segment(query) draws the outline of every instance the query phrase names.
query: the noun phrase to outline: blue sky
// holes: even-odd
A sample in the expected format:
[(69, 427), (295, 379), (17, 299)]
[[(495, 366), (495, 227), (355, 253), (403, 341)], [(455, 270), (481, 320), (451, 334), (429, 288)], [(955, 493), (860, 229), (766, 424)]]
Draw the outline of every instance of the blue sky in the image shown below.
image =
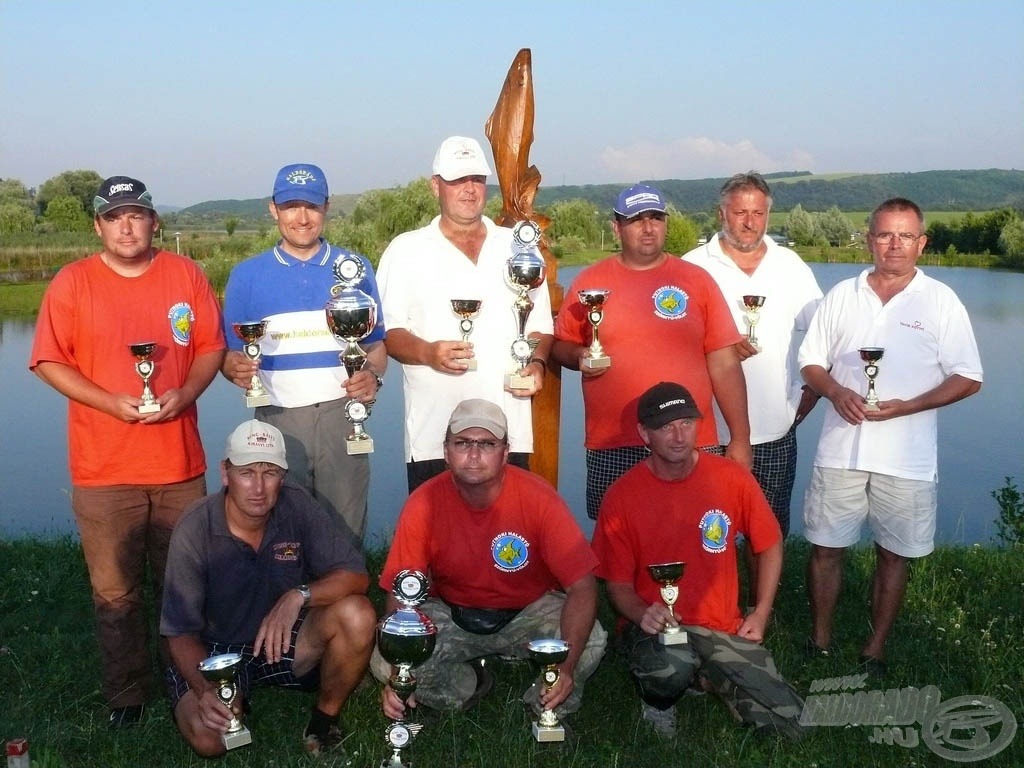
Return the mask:
[(1, 0), (0, 5), (0, 178), (17, 178), (32, 187), (69, 168), (136, 176), (147, 183), (159, 205), (187, 205), (211, 199), (267, 196), (278, 167), (297, 160), (322, 165), (336, 194), (397, 185), (428, 174), (436, 146), (449, 134), (479, 137), (518, 48), (532, 48), (537, 112), (532, 158), (548, 185), (722, 176), (746, 169), (875, 172), (973, 168), (1024, 168), (1024, 2), (1013, 0), (730, 2), (421, 2), (193, 2), (111, 4), (45, 0)]

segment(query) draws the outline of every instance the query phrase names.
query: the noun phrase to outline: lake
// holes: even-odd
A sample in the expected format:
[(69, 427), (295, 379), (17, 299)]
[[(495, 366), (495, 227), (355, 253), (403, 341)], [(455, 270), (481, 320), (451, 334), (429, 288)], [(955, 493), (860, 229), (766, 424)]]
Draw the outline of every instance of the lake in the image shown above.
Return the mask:
[[(987, 543), (993, 539), (998, 508), (990, 493), (1002, 485), (1008, 475), (1024, 486), (1024, 442), (1020, 438), (1023, 422), (1020, 392), (1024, 374), (1024, 300), (1024, 275), (976, 269), (925, 267), (926, 273), (952, 286), (968, 308), (982, 355), (986, 378), (980, 394), (942, 410), (939, 419), (939, 493), (938, 540), (948, 543)], [(70, 487), (66, 453), (66, 400), (26, 370), (35, 318), (7, 318), (0, 320), (0, 538), (61, 535), (75, 532), (68, 496)], [(392, 361), (383, 390), (366, 427), (374, 438), (367, 543), (371, 545), (387, 542), (406, 496), (402, 443), (402, 398), (398, 366)], [(577, 372), (563, 371), (559, 490), (589, 536), (593, 527), (585, 512), (582, 402)], [(220, 485), (216, 462), (222, 457), (226, 436), (251, 413), (244, 407), (242, 391), (219, 376), (199, 401), (200, 425), (209, 464), (208, 483), (211, 490)], [(822, 402), (798, 430), (800, 457), (793, 499), (793, 533), (800, 533), (803, 496), (827, 400)], [(823, 291), (864, 269), (863, 265), (811, 264)], [(558, 280), (566, 287), (579, 269), (561, 269)]]

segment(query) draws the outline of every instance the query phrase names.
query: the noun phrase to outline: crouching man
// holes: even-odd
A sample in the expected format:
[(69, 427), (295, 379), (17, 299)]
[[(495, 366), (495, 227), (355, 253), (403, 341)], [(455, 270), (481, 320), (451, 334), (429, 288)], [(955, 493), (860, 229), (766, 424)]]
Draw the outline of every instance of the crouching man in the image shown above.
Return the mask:
[(222, 738), (233, 715), (196, 667), (208, 656), (236, 652), (244, 657), (238, 676), (240, 694), (233, 707), (241, 713), (252, 688), (263, 684), (319, 692), (302, 739), (310, 753), (340, 746), (343, 735), (338, 721), (341, 709), (366, 670), (373, 643), (376, 614), (366, 595), (369, 582), (362, 557), (346, 524), (326, 512), (305, 490), (284, 479), (288, 467), (282, 433), (271, 425), (253, 419), (240, 425), (229, 437), (221, 472), (224, 489), (199, 501), (180, 521), (171, 538), (160, 630), (168, 640), (172, 661), (166, 676), (175, 720), (185, 740), (201, 756), (217, 756), (225, 751)]

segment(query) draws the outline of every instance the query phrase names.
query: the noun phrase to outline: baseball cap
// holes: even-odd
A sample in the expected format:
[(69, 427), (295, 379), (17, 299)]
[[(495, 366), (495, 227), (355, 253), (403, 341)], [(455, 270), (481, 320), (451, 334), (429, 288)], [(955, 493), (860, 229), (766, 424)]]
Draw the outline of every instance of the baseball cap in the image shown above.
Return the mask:
[(288, 468), (283, 434), (272, 425), (253, 419), (241, 424), (232, 432), (227, 441), (226, 458), (232, 465), (239, 466), (262, 462), (272, 463), (284, 469)]
[(670, 382), (659, 382), (641, 395), (638, 405), (638, 420), (648, 429), (657, 429), (677, 419), (692, 418), (702, 418), (701, 414), (688, 390), (679, 384)]
[(437, 151), (433, 160), (432, 173), (447, 181), (453, 181), (460, 178), (479, 175), (486, 176), (490, 175), (491, 171), (487, 163), (481, 146), (475, 139), (458, 136), (453, 136), (444, 140)]
[(456, 434), (473, 427), (482, 428), (490, 432), (498, 439), (504, 439), (507, 433), (507, 421), (504, 413), (499, 406), (489, 401), (481, 399), (469, 399), (461, 402), (452, 413), (448, 426), (451, 433)]
[(272, 199), (276, 203), (282, 203), (299, 200), (311, 203), (315, 205), (324, 205), (328, 201), (329, 195), (327, 180), (323, 171), (316, 165), (300, 163), (285, 166), (279, 171), (275, 180)]
[(120, 207), (135, 206), (150, 210), (155, 210), (151, 195), (144, 184), (140, 181), (126, 176), (114, 176), (104, 180), (101, 184), (93, 201), (95, 215), (99, 216)]
[(666, 203), (660, 192), (654, 187), (644, 184), (636, 184), (622, 191), (619, 195), (614, 209), (615, 213), (627, 219), (633, 218), (647, 211), (666, 212)]

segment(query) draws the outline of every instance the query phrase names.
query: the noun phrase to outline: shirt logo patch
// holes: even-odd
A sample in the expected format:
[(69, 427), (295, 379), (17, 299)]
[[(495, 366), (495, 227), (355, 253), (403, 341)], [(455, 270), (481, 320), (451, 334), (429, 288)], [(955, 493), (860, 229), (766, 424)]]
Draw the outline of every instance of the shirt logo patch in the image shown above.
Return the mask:
[(180, 302), (172, 306), (168, 314), (168, 318), (170, 322), (171, 332), (175, 342), (181, 346), (187, 347), (190, 343), (194, 314), (190, 305), (186, 302)]
[(730, 518), (721, 510), (713, 509), (704, 513), (699, 523), (699, 528), (701, 532), (701, 545), (704, 550), (712, 554), (719, 554), (726, 551), (728, 543), (731, 524)]
[(658, 288), (652, 295), (655, 314), (664, 319), (677, 320), (685, 317), (688, 304), (688, 295), (680, 288), (671, 285)]
[(510, 573), (518, 571), (525, 567), (528, 563), (529, 555), (529, 544), (522, 536), (513, 532), (504, 532), (495, 537), (492, 541), (491, 546), (492, 557), (496, 566), (500, 570)]
[(299, 553), (301, 549), (301, 542), (279, 542), (272, 545), (273, 557), (276, 561), (283, 562), (295, 562), (299, 560)]

